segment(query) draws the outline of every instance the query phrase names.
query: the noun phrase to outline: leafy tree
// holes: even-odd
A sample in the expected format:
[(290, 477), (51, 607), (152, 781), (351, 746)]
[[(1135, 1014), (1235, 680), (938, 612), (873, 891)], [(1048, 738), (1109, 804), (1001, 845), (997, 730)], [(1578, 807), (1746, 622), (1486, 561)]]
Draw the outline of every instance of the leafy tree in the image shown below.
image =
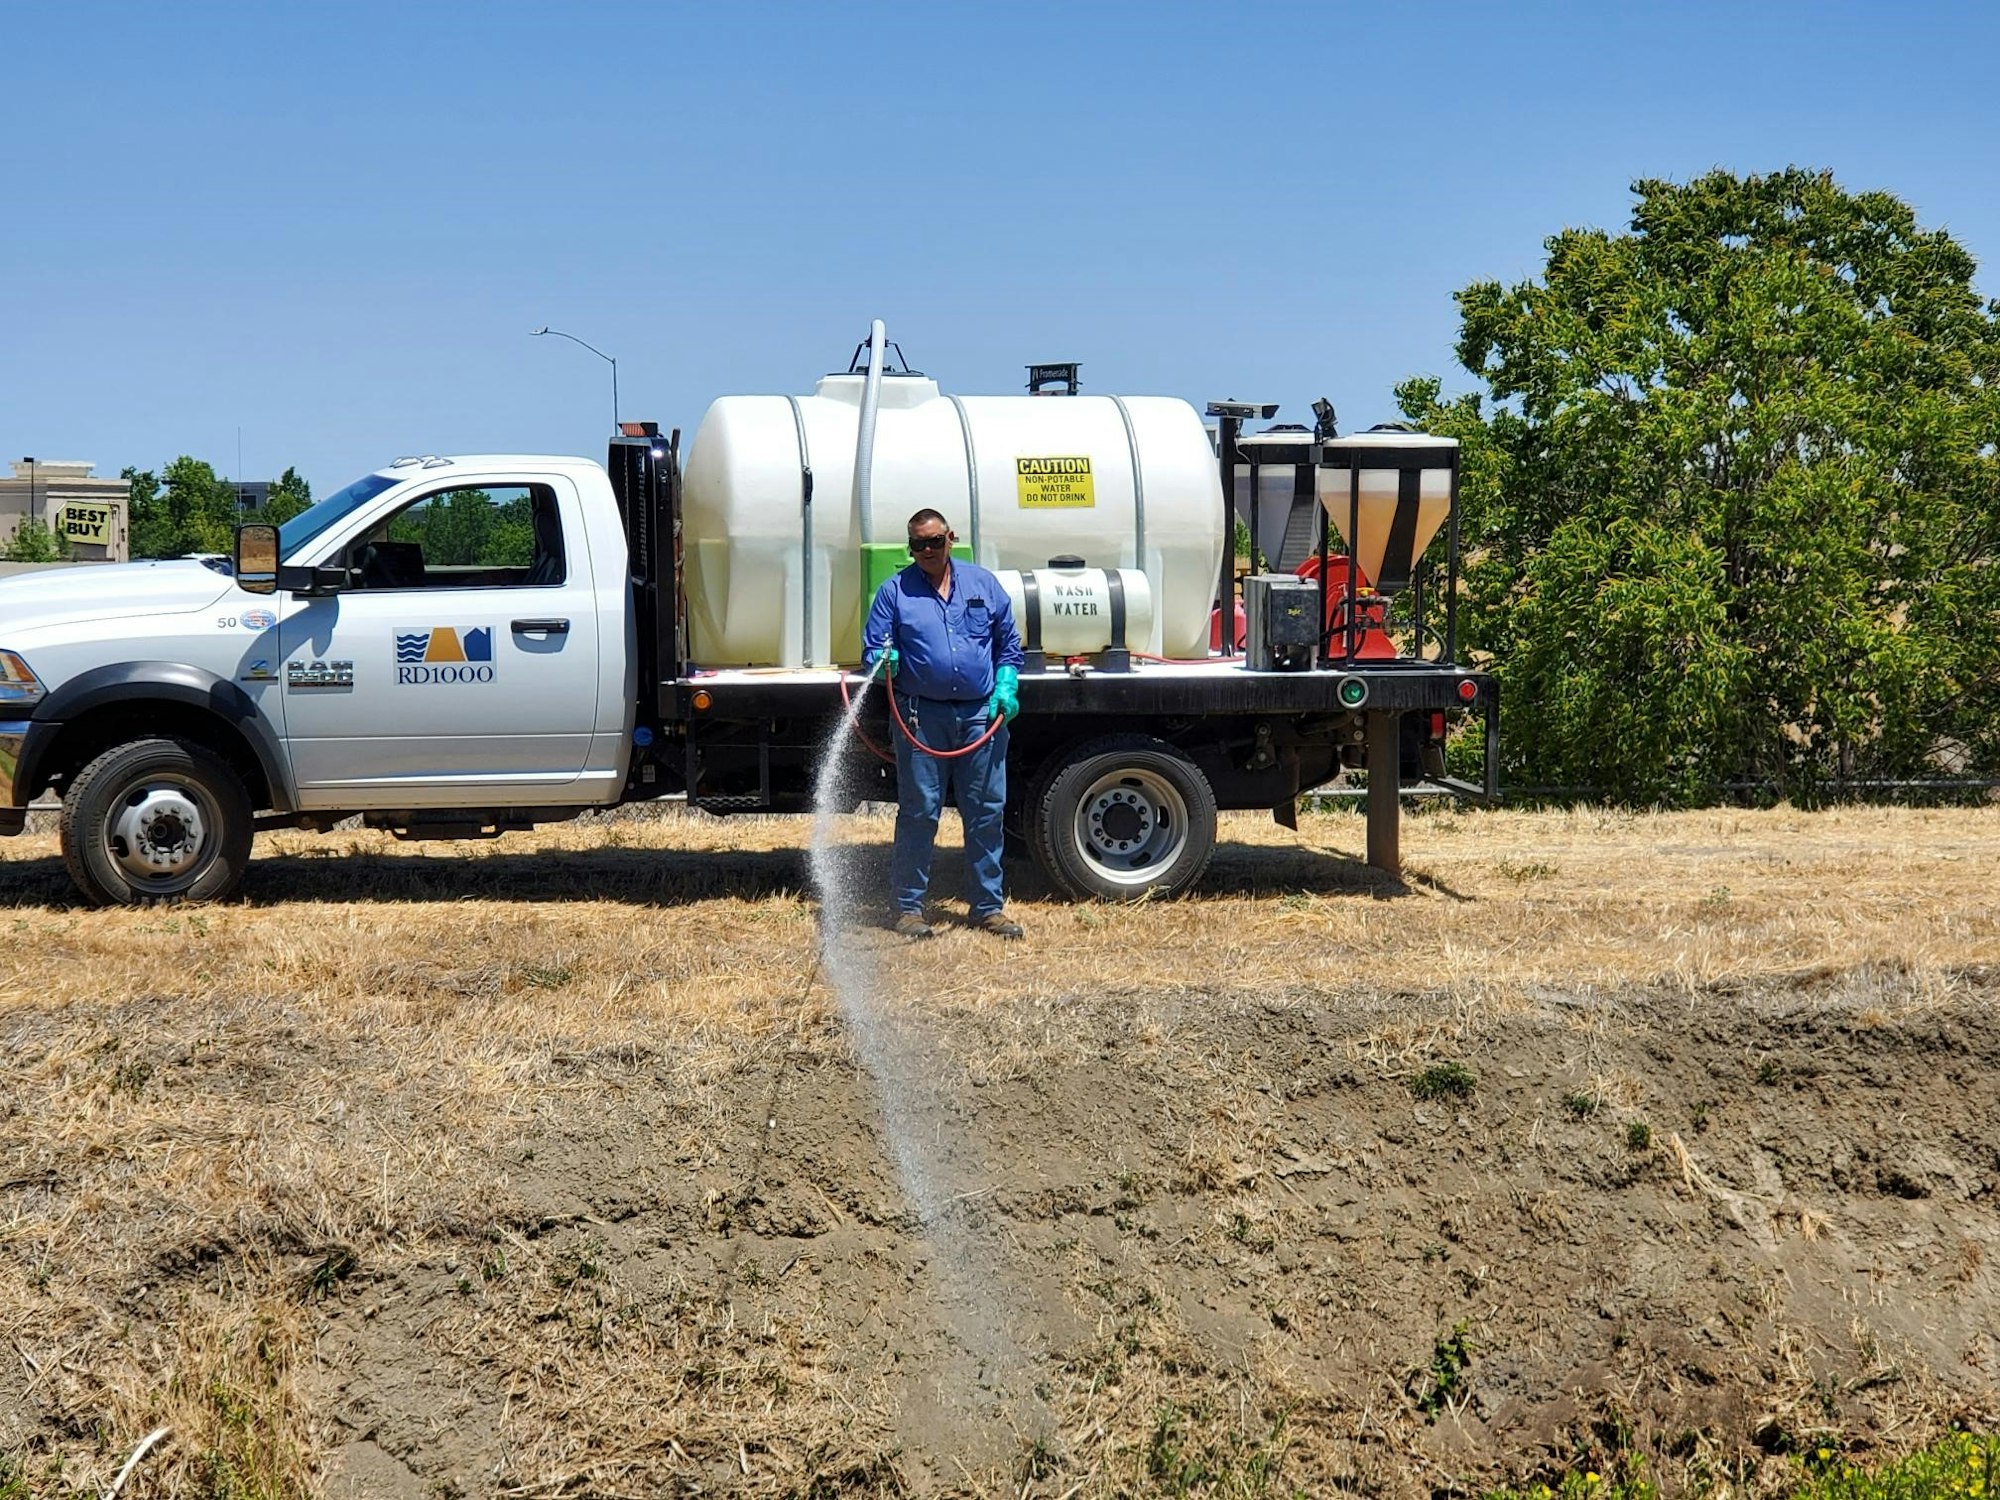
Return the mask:
[(436, 495), (399, 513), (389, 526), (389, 539), (419, 543), (428, 567), (526, 568), (533, 560), (534, 547), (531, 494), (524, 490), (502, 491), (502, 499), (483, 489), (462, 489)]
[(38, 518), (26, 516), (17, 526), (5, 549), (0, 551), (0, 558), (10, 562), (55, 562), (63, 560), (67, 550), (62, 541), (50, 526)]
[(232, 549), (234, 529), (239, 516), (236, 487), (217, 474), (209, 463), (183, 455), (168, 465), (163, 475), (163, 498), (176, 529), (179, 553), (227, 553)]
[(266, 503), (257, 513), (256, 519), (262, 523), (279, 525), (299, 514), (309, 507), (312, 502), (310, 485), (297, 471), (295, 467), (287, 467), (281, 477), (271, 486)]
[(152, 558), (178, 555), (171, 548), (171, 527), (160, 499), (160, 484), (156, 473), (127, 466), (120, 473), (130, 486), (128, 506), (128, 539), (130, 555), (135, 558)]
[(209, 463), (183, 455), (168, 465), (160, 476), (129, 468), (122, 472), (132, 485), (129, 526), (133, 557), (173, 558), (193, 553), (228, 553), (231, 549), (238, 512), (235, 487), (217, 475)]
[(1507, 287), (1484, 281), (1462, 290), (1459, 359), (1488, 389), (1445, 402), (1435, 379), (1406, 381), (1397, 394), (1407, 416), (1463, 440), (1468, 640), (1492, 654), (1506, 693), (1508, 775), (1519, 782), (1594, 784), (1626, 798), (1695, 800), (1742, 778), (1810, 800), (1836, 777), (2000, 765), (2000, 467), (2000, 309), (1975, 294), (1970, 254), (1887, 192), (1847, 193), (1826, 174), (1795, 168), (1761, 177), (1713, 173), (1687, 184), (1641, 180), (1629, 233), (1569, 229), (1551, 238), (1541, 279)]

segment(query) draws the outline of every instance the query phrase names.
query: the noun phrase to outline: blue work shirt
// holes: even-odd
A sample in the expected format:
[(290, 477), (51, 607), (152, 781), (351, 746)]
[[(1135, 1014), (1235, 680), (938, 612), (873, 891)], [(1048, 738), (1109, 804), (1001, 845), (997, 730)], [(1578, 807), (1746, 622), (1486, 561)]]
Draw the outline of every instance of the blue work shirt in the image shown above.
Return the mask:
[(863, 634), (864, 655), (870, 663), (889, 645), (900, 652), (894, 684), (904, 693), (926, 699), (963, 702), (988, 699), (993, 691), (997, 666), (1021, 667), (1024, 658), (1010, 600), (993, 573), (975, 564), (957, 559), (952, 562), (950, 599), (942, 599), (919, 565), (911, 563), (882, 584), (869, 611)]

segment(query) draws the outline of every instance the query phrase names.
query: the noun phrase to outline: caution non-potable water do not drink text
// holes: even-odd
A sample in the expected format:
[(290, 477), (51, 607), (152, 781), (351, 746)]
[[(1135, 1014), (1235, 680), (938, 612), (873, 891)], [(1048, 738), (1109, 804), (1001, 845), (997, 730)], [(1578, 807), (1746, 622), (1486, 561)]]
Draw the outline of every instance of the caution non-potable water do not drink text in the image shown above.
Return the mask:
[(1094, 483), (1090, 459), (1086, 457), (1021, 457), (1016, 459), (1018, 500), (1020, 508), (1089, 508), (1095, 505)]

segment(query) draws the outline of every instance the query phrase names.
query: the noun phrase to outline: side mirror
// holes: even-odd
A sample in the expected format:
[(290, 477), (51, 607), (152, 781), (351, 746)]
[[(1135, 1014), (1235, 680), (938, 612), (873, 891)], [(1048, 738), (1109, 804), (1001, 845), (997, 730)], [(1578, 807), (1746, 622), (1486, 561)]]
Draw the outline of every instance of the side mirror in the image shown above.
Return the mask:
[(247, 524), (237, 527), (234, 554), (234, 571), (237, 588), (252, 594), (269, 595), (277, 592), (279, 567), (279, 530), (275, 525)]

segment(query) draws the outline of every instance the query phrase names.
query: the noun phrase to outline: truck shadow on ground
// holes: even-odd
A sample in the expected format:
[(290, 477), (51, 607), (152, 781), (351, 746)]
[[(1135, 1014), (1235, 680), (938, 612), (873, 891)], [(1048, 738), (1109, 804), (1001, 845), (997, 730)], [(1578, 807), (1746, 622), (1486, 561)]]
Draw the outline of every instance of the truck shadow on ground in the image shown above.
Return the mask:
[[(531, 852), (390, 854), (331, 848), (321, 851), (267, 855), (254, 859), (235, 900), (250, 904), (498, 901), (519, 902), (616, 902), (636, 906), (674, 906), (721, 897), (755, 901), (811, 893), (806, 849), (736, 850), (609, 847)], [(1313, 895), (1385, 898), (1409, 894), (1414, 884), (1454, 899), (1468, 899), (1426, 876), (1411, 874), (1407, 885), (1340, 850), (1223, 844), (1195, 889), (1196, 897)], [(0, 861), (0, 907), (77, 907), (81, 904), (58, 856)], [(848, 846), (847, 878), (862, 893), (887, 892), (887, 846)], [(1028, 860), (1009, 860), (1008, 891), (1025, 902), (1060, 899)], [(947, 904), (960, 896), (958, 850), (942, 847), (934, 870), (933, 896)]]

